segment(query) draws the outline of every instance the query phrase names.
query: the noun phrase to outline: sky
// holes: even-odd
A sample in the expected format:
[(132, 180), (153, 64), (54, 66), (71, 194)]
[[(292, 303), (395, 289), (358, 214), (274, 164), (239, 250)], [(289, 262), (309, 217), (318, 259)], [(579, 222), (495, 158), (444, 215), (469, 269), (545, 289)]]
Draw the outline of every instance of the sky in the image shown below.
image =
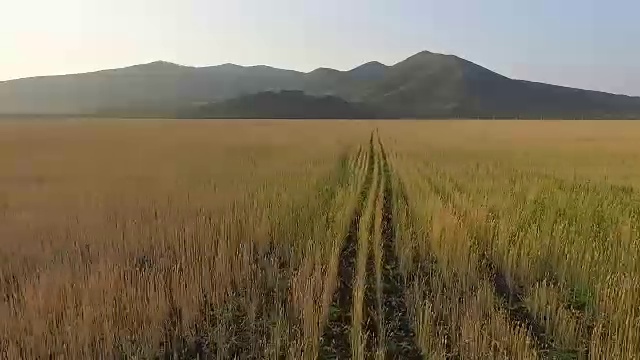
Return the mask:
[(423, 50), (457, 55), (509, 77), (640, 96), (640, 0), (324, 0), (320, 1), (282, 0), (0, 0), (0, 80), (36, 76), (84, 72), (162, 60), (194, 66), (234, 63), (242, 65), (262, 64), (304, 71), (324, 66), (345, 70), (374, 59), (390, 65)]

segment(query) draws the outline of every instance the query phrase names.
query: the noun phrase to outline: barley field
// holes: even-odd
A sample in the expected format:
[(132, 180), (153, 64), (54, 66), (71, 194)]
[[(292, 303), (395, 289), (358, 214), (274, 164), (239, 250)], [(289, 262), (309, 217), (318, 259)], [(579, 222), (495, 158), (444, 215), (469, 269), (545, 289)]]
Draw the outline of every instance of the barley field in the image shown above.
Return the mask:
[(16, 359), (639, 359), (640, 351), (640, 123), (608, 121), (224, 121), (88, 120), (0, 122), (0, 358)]

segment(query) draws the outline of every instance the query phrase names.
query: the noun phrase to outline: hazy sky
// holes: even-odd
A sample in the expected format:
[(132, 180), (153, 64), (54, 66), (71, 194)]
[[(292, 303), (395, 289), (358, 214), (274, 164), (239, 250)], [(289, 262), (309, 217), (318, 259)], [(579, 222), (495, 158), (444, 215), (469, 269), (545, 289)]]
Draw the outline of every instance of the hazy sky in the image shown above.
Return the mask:
[(319, 1), (281, 0), (0, 0), (0, 80), (40, 75), (82, 72), (162, 60), (188, 65), (212, 65), (229, 62), (244, 65), (263, 64), (306, 71), (322, 66), (347, 70), (371, 59), (392, 64), (422, 50), (454, 54), (511, 77), (635, 95), (640, 95), (640, 2), (635, 0), (326, 0)]

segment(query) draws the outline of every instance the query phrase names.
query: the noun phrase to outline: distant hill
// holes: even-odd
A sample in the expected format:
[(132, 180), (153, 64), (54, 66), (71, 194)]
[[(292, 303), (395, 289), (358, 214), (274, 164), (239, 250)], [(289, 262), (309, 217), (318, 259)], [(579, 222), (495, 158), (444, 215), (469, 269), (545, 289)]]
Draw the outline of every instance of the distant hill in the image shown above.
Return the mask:
[(401, 116), (409, 116), (420, 115), (432, 117), (507, 117), (606, 118), (640, 118), (640, 98), (564, 87), (511, 79), (455, 56), (421, 52), (391, 67), (383, 79), (377, 83), (362, 99), (369, 103), (379, 105)]
[(263, 66), (243, 67), (231, 64), (199, 68), (183, 66), (165, 62), (156, 62), (119, 69), (107, 70), (82, 74), (32, 78), (9, 81), (0, 83), (0, 113), (63, 113), (67, 114), (78, 113), (86, 114), (125, 111), (131, 109), (137, 111), (170, 110), (196, 103), (203, 103), (235, 97), (242, 93), (250, 93), (298, 86), (300, 73)]
[(276, 92), (264, 92), (242, 96), (232, 99), (204, 105), (193, 109), (189, 109), (179, 114), (180, 117), (197, 118), (259, 118), (282, 119), (301, 119), (306, 118), (329, 119), (339, 119), (372, 118), (376, 116), (376, 112), (369, 110), (363, 105), (354, 104), (334, 96), (310, 96), (301, 91), (293, 90)]
[[(82, 74), (31, 78), (0, 82), (0, 114), (97, 114), (166, 116), (203, 111), (209, 106), (219, 113), (223, 107), (222, 102), (237, 98), (236, 102), (230, 101), (223, 106), (237, 106), (253, 101), (275, 101), (271, 108), (261, 103), (260, 109), (278, 109), (286, 99), (288, 109), (294, 108), (290, 101), (298, 101), (309, 106), (308, 117), (319, 117), (318, 100), (307, 97), (327, 96), (337, 104), (337, 100), (354, 103), (353, 109), (375, 109), (375, 116), (414, 118), (455, 117), (586, 118), (640, 118), (640, 98), (511, 79), (455, 56), (431, 53), (424, 51), (392, 66), (372, 61), (348, 71), (320, 68), (308, 73), (262, 66), (241, 66), (230, 64), (207, 67), (192, 67), (163, 62), (156, 62), (123, 68)], [(305, 96), (289, 97), (293, 94), (276, 95), (283, 90), (303, 90)], [(266, 117), (267, 113), (254, 113), (258, 106), (256, 102), (253, 117)], [(247, 96), (267, 92), (254, 99)]]

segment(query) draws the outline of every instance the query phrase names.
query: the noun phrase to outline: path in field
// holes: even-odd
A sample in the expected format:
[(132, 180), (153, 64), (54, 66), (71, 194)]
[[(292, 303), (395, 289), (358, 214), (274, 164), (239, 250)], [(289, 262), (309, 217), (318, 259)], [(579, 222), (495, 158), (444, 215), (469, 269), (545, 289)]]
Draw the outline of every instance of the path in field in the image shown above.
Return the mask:
[(373, 250), (369, 251), (367, 259), (367, 268), (364, 293), (363, 330), (366, 340), (364, 346), (367, 358), (375, 358), (379, 343), (385, 350), (384, 359), (422, 359), (421, 351), (415, 341), (415, 333), (412, 320), (409, 316), (405, 299), (405, 283), (399, 269), (395, 248), (394, 221), (392, 210), (393, 193), (391, 182), (391, 173), (381, 141), (378, 136), (378, 148), (374, 143), (374, 137), (372, 133), (369, 146), (367, 178), (361, 191), (360, 203), (353, 218), (340, 255), (338, 277), (338, 285), (330, 311), (329, 317), (321, 343), (319, 359), (345, 359), (352, 358), (351, 340), (353, 293), (359, 227), (360, 221), (372, 183), (374, 162), (379, 161), (381, 169), (377, 183), (385, 185), (380, 193), (382, 197), (382, 275), (382, 298), (379, 304), (376, 294), (375, 267)]
[(337, 289), (332, 303), (329, 310), (329, 318), (321, 341), (319, 359), (347, 359), (351, 357), (350, 335), (352, 320), (351, 308), (353, 299), (353, 286), (356, 262), (359, 222), (372, 180), (374, 160), (373, 147), (371, 141), (367, 154), (367, 168), (365, 181), (360, 193), (359, 203), (351, 220), (349, 229), (343, 243), (338, 265), (338, 279)]
[(398, 265), (398, 260), (396, 255), (394, 221), (392, 208), (393, 194), (391, 172), (382, 142), (378, 139), (380, 148), (382, 165), (382, 174), (385, 178), (383, 193), (382, 231), (383, 247), (383, 302), (382, 306), (387, 340), (387, 358), (400, 359), (422, 359), (421, 351), (415, 341), (415, 333), (412, 320), (409, 316), (405, 299), (405, 284)]

